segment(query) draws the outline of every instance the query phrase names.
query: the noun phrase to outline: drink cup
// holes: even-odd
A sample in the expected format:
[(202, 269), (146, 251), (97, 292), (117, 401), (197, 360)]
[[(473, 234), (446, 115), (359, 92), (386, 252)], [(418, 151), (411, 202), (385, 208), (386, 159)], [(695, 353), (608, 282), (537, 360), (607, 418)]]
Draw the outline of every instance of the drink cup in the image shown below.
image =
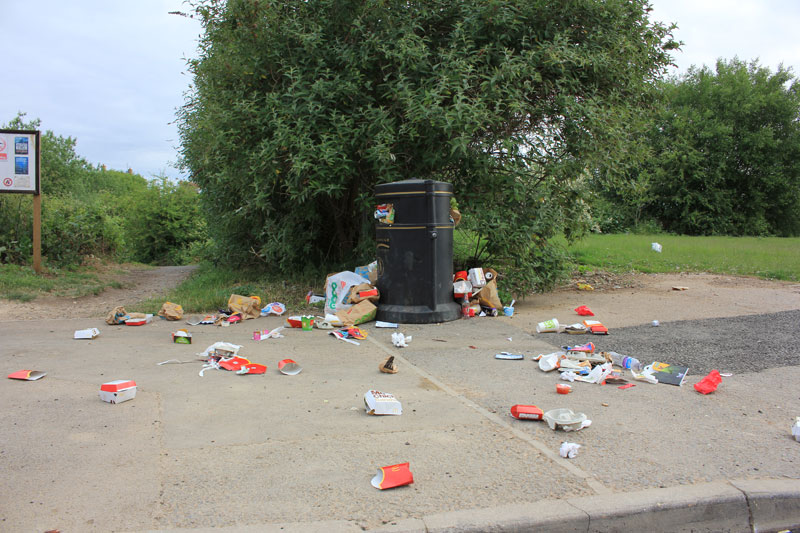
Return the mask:
[(512, 317), (514, 313), (514, 307), (510, 306), (505, 306), (503, 309), (504, 315), (508, 317)]
[(558, 332), (559, 328), (559, 323), (556, 317), (551, 319), (541, 322), (537, 324), (537, 333), (554, 332)]

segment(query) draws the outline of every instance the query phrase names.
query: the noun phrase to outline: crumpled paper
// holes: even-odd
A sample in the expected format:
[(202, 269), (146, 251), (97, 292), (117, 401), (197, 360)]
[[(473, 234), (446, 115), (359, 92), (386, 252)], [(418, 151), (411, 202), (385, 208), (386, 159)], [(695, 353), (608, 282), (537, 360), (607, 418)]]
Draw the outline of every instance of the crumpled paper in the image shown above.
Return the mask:
[(392, 334), (392, 342), (394, 346), (399, 347), (407, 347), (409, 342), (412, 340), (412, 336), (406, 336), (402, 333), (397, 332)]
[(578, 449), (582, 446), (579, 444), (567, 442), (563, 442), (560, 447), (559, 453), (561, 457), (573, 459), (572, 458), (576, 457)]

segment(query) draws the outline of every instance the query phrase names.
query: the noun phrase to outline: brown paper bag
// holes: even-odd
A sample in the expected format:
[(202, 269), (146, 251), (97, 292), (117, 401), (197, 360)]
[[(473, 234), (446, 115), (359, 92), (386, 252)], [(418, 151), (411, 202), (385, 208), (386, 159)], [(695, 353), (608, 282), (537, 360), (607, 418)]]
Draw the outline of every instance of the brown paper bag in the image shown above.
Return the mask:
[[(368, 300), (374, 304), (377, 304), (379, 300), (379, 294), (374, 286), (369, 284), (364, 283), (358, 285), (351, 289), (351, 291), (349, 294), (349, 299), (350, 303), (356, 304), (364, 300)], [(372, 296), (363, 297), (359, 296), (359, 293), (365, 291), (371, 291), (376, 290), (376, 294)]]
[(110, 325), (117, 325), (122, 323), (127, 314), (123, 306), (118, 306), (111, 310), (108, 314), (105, 319), (106, 323)]
[(243, 319), (259, 318), (261, 309), (261, 299), (256, 296), (247, 297), (239, 295), (231, 295), (228, 301), (228, 307), (232, 314), (236, 313), (240, 313)]
[(183, 316), (183, 310), (181, 305), (170, 302), (165, 302), (162, 306), (157, 315), (164, 317), (168, 320), (180, 320)]
[[(499, 311), (502, 311), (503, 306), (497, 290), (497, 273), (492, 269), (485, 269), (484, 271), (487, 281), (486, 285), (476, 294), (478, 301), (482, 306), (495, 308)], [(492, 274), (490, 276), (486, 274)]]
[(368, 300), (364, 300), (345, 310), (339, 311), (336, 315), (342, 322), (346, 326), (358, 325), (375, 319), (377, 311), (377, 307)]

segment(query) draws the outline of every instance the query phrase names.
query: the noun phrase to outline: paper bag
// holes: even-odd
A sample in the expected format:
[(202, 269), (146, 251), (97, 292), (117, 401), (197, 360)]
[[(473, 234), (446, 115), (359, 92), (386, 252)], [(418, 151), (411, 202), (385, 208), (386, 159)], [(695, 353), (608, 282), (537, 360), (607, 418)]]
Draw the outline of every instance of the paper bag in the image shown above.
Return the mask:
[(350, 293), (349, 299), (350, 303), (356, 304), (364, 300), (368, 300), (374, 304), (377, 304), (380, 296), (378, 291), (372, 284), (363, 283), (354, 287)]
[(487, 275), (485, 276), (487, 280), (486, 284), (476, 295), (479, 302), (482, 306), (494, 308), (499, 310), (503, 308), (497, 289), (497, 273), (491, 269), (485, 269), (485, 274), (491, 274), (491, 276)]
[(228, 308), (231, 312), (231, 314), (240, 313), (243, 319), (249, 319), (256, 318), (261, 316), (261, 299), (257, 296), (253, 296), (247, 297), (233, 294), (229, 297), (228, 304)]
[(166, 301), (162, 306), (157, 315), (164, 317), (168, 320), (180, 320), (183, 316), (183, 310), (181, 305)]
[(127, 315), (127, 314), (123, 306), (118, 306), (111, 310), (108, 314), (105, 319), (106, 323), (110, 325), (117, 325), (123, 323)]
[(342, 322), (346, 326), (358, 325), (375, 319), (377, 311), (377, 307), (368, 300), (364, 300), (346, 309), (338, 312), (336, 315)]

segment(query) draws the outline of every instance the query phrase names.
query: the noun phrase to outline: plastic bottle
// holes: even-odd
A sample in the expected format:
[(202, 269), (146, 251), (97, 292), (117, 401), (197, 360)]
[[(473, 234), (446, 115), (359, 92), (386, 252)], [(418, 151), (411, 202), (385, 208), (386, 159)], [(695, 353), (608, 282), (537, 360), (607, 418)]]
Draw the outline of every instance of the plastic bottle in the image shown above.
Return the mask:
[(608, 352), (612, 359), (612, 363), (623, 368), (633, 370), (639, 372), (643, 370), (644, 366), (638, 359), (611, 351)]
[(470, 314), (470, 307), (468, 299), (467, 300), (466, 296), (462, 299), (461, 304), (461, 319), (465, 319), (469, 318)]

